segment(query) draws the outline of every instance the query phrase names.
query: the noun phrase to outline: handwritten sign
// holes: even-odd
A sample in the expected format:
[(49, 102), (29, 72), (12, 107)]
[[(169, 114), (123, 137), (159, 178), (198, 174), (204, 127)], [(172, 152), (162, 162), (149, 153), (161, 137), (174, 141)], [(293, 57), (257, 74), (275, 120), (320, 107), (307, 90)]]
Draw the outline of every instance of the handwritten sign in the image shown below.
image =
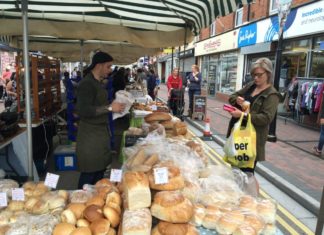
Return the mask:
[(111, 169), (110, 180), (112, 182), (121, 182), (122, 176), (122, 170), (118, 169)]
[(44, 184), (49, 187), (51, 188), (55, 188), (54, 189), (58, 186), (57, 185), (59, 179), (59, 175), (58, 175), (51, 173), (47, 173)]
[(168, 168), (166, 167), (163, 167), (159, 168), (154, 168), (154, 176), (155, 184), (164, 184), (168, 183)]
[(202, 115), (204, 117), (206, 116), (207, 104), (207, 98), (206, 96), (196, 95), (194, 96), (193, 107), (193, 117), (197, 117)]
[(17, 201), (24, 201), (25, 199), (24, 188), (13, 188), (12, 191), (12, 200)]
[(0, 207), (7, 207), (8, 204), (7, 199), (7, 194), (5, 192), (1, 192), (0, 195)]

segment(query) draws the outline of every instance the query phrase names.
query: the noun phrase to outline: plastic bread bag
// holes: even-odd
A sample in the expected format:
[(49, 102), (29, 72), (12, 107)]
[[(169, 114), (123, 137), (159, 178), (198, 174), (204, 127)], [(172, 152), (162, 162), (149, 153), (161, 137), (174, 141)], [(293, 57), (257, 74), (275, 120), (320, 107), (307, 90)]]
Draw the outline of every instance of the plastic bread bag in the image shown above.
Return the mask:
[(54, 216), (50, 214), (44, 214), (46, 215), (32, 216), (30, 218), (30, 223), (29, 230), (29, 234), (38, 235), (51, 235), (54, 228), (56, 224), (57, 224), (60, 222), (57, 217)]
[(113, 113), (113, 120), (118, 119), (116, 118), (122, 117), (128, 113), (131, 107), (135, 100), (132, 94), (124, 90), (121, 90), (116, 92), (116, 97), (114, 101), (125, 104), (125, 110), (121, 113)]
[(273, 200), (271, 199), (258, 199), (257, 208), (257, 215), (261, 217), (264, 221), (265, 223), (270, 224), (274, 224), (276, 220), (277, 207), (277, 203)]
[(255, 234), (260, 234), (263, 232), (263, 228), (264, 230), (266, 224), (262, 218), (258, 215), (253, 212), (240, 209), (239, 209), (242, 213), (244, 216), (244, 220), (242, 224), (236, 229), (236, 232), (243, 232), (243, 234), (250, 234), (249, 231), (252, 231), (252, 228), (255, 232)]
[(87, 190), (75, 190), (71, 192), (70, 193), (69, 201), (72, 203), (85, 203), (92, 197), (94, 192), (94, 188), (91, 187), (90, 189), (87, 184), (86, 189)]
[(14, 219), (17, 221), (14, 223), (10, 224), (10, 228), (6, 233), (6, 235), (24, 235), (29, 234), (30, 219), (30, 215), (29, 214), (25, 214), (21, 216), (18, 217), (20, 218)]
[(218, 219), (218, 220), (216, 223), (216, 229), (219, 234), (229, 235), (234, 233), (239, 226), (244, 223), (245, 215), (239, 210), (234, 210), (226, 212)]
[(233, 168), (232, 170), (235, 180), (235, 181), (243, 192), (250, 195), (254, 197), (256, 197), (258, 196), (257, 183), (253, 173), (248, 172), (244, 172), (237, 168)]
[(11, 197), (11, 189), (15, 188), (19, 188), (19, 184), (14, 180), (10, 179), (4, 179), (0, 180), (0, 192), (7, 193), (8, 197)]

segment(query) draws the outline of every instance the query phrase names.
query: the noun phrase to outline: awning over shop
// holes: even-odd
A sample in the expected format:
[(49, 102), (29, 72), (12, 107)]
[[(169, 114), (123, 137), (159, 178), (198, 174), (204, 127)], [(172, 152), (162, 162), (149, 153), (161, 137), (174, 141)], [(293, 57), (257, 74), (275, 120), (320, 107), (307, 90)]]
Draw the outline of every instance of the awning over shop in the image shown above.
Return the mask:
[[(249, 0), (198, 0), (194, 1), (184, 0), (97, 0), (99, 1), (86, 0), (28, 0), (29, 35), (44, 35), (68, 39), (98, 40), (126, 42), (144, 47), (153, 48), (182, 45), (184, 40), (184, 33), (186, 29), (191, 32), (186, 34), (186, 42), (190, 41), (194, 35), (198, 34), (201, 29), (209, 26), (217, 16), (226, 15), (235, 10), (239, 4), (246, 4)], [(0, 3), (0, 25), (5, 26), (0, 28), (0, 35), (20, 36), (22, 33), (21, 12), (21, 0), (2, 0)]]

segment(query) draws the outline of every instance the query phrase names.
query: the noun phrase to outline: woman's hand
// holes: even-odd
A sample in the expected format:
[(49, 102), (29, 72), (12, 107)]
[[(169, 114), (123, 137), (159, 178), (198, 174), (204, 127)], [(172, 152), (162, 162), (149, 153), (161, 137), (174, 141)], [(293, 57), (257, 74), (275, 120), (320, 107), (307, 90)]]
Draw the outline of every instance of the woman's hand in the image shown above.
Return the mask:
[(239, 96), (238, 96), (236, 100), (236, 103), (241, 106), (242, 106), (242, 105), (245, 100), (243, 97)]
[(232, 117), (236, 118), (240, 118), (243, 112), (240, 110), (236, 108), (235, 109), (235, 110), (228, 113), (230, 113)]
[(120, 113), (124, 112), (126, 105), (123, 103), (115, 102), (115, 101), (111, 104), (112, 112), (116, 113)]

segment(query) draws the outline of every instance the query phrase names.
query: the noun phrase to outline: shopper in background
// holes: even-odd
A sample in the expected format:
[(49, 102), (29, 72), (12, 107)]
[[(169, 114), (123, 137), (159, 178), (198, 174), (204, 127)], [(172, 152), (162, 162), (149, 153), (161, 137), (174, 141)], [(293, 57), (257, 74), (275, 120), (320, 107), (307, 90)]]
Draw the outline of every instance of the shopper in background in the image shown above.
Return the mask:
[[(249, 83), (243, 88), (230, 96), (229, 101), (230, 104), (236, 107), (241, 107), (244, 101), (250, 101), (250, 112), (252, 124), (254, 125), (256, 131), (257, 143), (256, 150), (257, 154), (254, 168), (247, 168), (241, 169), (241, 171), (254, 173), (255, 167), (258, 161), (265, 161), (265, 146), (269, 129), (269, 125), (275, 116), (279, 102), (281, 96), (273, 86), (273, 69), (272, 62), (267, 58), (261, 58), (251, 65), (251, 74), (253, 81)], [(232, 118), (228, 129), (227, 136), (228, 138), (235, 123), (241, 116), (243, 111), (239, 108), (235, 108), (235, 110), (230, 112)], [(257, 183), (257, 193), (259, 188)]]
[(125, 90), (126, 86), (125, 74), (126, 72), (124, 67), (120, 67), (113, 77), (112, 85), (113, 89), (113, 99), (115, 99), (115, 95), (117, 91), (121, 90)]
[(79, 84), (77, 91), (77, 105), (76, 105), (80, 120), (77, 138), (76, 155), (77, 153), (79, 171), (81, 172), (79, 180), (78, 188), (82, 188), (84, 184), (94, 184), (102, 178), (107, 167), (111, 164), (112, 160), (110, 152), (110, 135), (108, 125), (108, 112), (123, 112), (125, 108), (124, 104), (113, 102), (109, 105), (107, 100), (108, 96), (107, 91), (102, 85), (102, 80), (107, 77), (111, 73), (111, 69), (113, 58), (108, 54), (104, 52), (98, 52), (93, 56), (91, 65), (84, 71), (84, 77)]
[(173, 89), (182, 89), (182, 80), (180, 76), (179, 75), (179, 68), (174, 68), (171, 75), (169, 76), (167, 80), (168, 96), (170, 97), (172, 88)]
[(8, 65), (5, 69), (5, 70), (2, 75), (2, 78), (4, 82), (4, 84), (7, 84), (10, 80), (12, 74), (11, 69), (12, 68)]
[(324, 145), (324, 109), (323, 104), (324, 96), (323, 94), (322, 99), (320, 113), (319, 124), (320, 122), (320, 135), (318, 143), (316, 146), (314, 146), (312, 150), (314, 154), (315, 155), (319, 157), (321, 156), (323, 147)]
[(188, 116), (190, 117), (192, 116), (193, 108), (194, 96), (196, 95), (200, 95), (201, 93), (201, 85), (202, 77), (200, 72), (199, 71), (199, 67), (195, 64), (191, 66), (192, 72), (188, 75), (187, 80), (187, 85), (189, 89), (188, 91), (189, 97), (189, 105)]
[(5, 92), (4, 105), (6, 109), (8, 109), (12, 112), (17, 112), (17, 100), (16, 81), (16, 72), (13, 72), (11, 75), (9, 83), (8, 81), (6, 87)]
[(148, 96), (149, 94), (154, 101), (155, 99), (155, 94), (156, 90), (155, 89), (157, 85), (156, 81), (156, 77), (155, 73), (153, 69), (150, 69), (147, 77), (147, 86)]

